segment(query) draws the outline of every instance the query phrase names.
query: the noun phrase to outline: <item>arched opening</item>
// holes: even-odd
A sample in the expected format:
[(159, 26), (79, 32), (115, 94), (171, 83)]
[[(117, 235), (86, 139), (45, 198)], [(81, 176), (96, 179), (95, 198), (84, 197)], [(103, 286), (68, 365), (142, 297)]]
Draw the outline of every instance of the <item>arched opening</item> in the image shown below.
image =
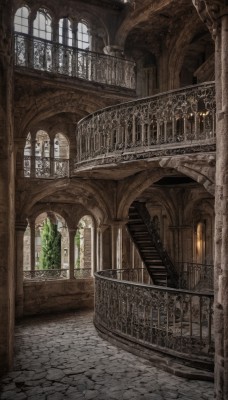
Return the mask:
[(215, 80), (214, 49), (214, 44), (212, 39), (210, 33), (206, 31), (202, 31), (194, 36), (194, 37), (188, 45), (186, 49), (185, 55), (182, 66), (180, 74), (180, 86), (184, 86)]
[[(125, 234), (125, 247), (132, 250), (123, 251), (127, 265), (131, 265), (135, 268), (141, 268), (143, 264), (151, 275), (154, 283), (163, 286), (170, 285), (184, 287), (191, 290), (196, 290), (196, 275), (200, 269), (200, 279), (204, 281), (205, 285), (212, 287), (213, 263), (213, 222), (214, 216), (213, 212), (214, 200), (212, 196), (194, 180), (180, 173), (164, 177), (155, 182), (136, 197), (129, 210), (128, 234)], [(176, 277), (173, 282), (169, 281), (170, 264), (173, 269)], [(208, 273), (205, 275), (206, 268)]]
[(38, 130), (35, 135), (28, 134), (25, 145), (24, 150), (24, 177), (49, 178), (59, 178), (69, 176), (69, 154), (70, 152), (68, 139), (65, 135), (61, 133), (57, 133), (54, 137), (50, 137), (46, 131), (42, 130)]
[(29, 10), (27, 6), (23, 6), (16, 11), (14, 19), (14, 31), (18, 33), (28, 34), (28, 25)]
[(90, 49), (89, 36), (88, 26), (83, 22), (79, 22), (78, 24), (77, 37), (77, 47), (80, 49), (84, 50), (88, 50)]
[(43, 9), (39, 9), (37, 12), (36, 17), (33, 23), (33, 36), (36, 38), (33, 43), (33, 68), (41, 70), (51, 70), (52, 66), (52, 51), (53, 49), (52, 44), (47, 42), (52, 40), (52, 20), (47, 10)]
[(28, 43), (26, 35), (28, 35), (29, 31), (29, 13), (30, 11), (28, 7), (24, 6), (23, 6), (16, 11), (14, 19), (15, 42), (15, 64), (21, 66), (27, 66), (28, 60)]
[(27, 278), (43, 279), (56, 278), (67, 278), (69, 274), (69, 261), (68, 256), (69, 252), (68, 229), (65, 220), (58, 214), (54, 212), (43, 212), (34, 219), (29, 219), (29, 225), (24, 234), (24, 259), (23, 263), (24, 277)]
[(36, 133), (35, 146), (35, 177), (49, 177), (50, 175), (50, 138), (47, 132), (43, 131), (44, 130), (40, 130)]
[(53, 172), (55, 177), (59, 177), (68, 176), (69, 174), (69, 144), (67, 139), (62, 133), (58, 133), (55, 135), (54, 142), (54, 168)]

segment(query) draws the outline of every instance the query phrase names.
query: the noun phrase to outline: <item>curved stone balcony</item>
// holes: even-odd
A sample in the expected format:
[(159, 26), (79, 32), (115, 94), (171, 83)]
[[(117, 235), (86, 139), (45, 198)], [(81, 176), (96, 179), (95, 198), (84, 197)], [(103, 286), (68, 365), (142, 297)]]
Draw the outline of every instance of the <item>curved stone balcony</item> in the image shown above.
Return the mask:
[[(153, 359), (154, 354), (163, 354), (166, 358), (173, 357), (177, 360), (181, 360), (186, 365), (196, 368), (206, 371), (204, 379), (212, 379), (213, 363), (214, 346), (213, 333), (213, 294), (209, 291), (202, 291), (179, 289), (151, 285), (138, 282), (148, 282), (143, 270), (139, 271), (131, 270), (106, 270), (95, 273), (95, 326), (103, 336), (142, 356)], [(168, 361), (163, 358), (163, 362), (168, 366)]]
[(79, 121), (76, 135), (77, 143), (77, 158), (75, 162), (75, 172), (90, 166), (117, 163), (124, 161), (137, 160), (169, 155), (184, 154), (213, 151), (215, 150), (216, 120), (215, 87), (213, 81), (188, 87), (117, 105), (100, 110)]
[(21, 68), (39, 71), (44, 71), (61, 76), (65, 77), (79, 78), (83, 80), (114, 86), (122, 88), (135, 90), (136, 81), (135, 78), (135, 63), (125, 59), (94, 52), (73, 47), (47, 40), (20, 33), (15, 33), (15, 64), (16, 68)]

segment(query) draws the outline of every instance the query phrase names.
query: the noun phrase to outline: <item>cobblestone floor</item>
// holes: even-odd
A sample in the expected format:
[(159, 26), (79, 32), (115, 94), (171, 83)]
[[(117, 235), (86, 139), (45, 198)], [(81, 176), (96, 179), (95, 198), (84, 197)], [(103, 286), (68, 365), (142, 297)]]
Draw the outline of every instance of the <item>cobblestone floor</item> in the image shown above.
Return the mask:
[(54, 316), (36, 317), (25, 320), (16, 327), (16, 353), (14, 370), (3, 378), (1, 382), (0, 399), (25, 400), (61, 400), (65, 399), (76, 400), (80, 399), (117, 400), (170, 400), (174, 399), (191, 400), (211, 400), (213, 396), (213, 383), (201, 381), (193, 381), (173, 376), (154, 367), (149, 362), (115, 347), (99, 337), (93, 325), (91, 312), (76, 312)]

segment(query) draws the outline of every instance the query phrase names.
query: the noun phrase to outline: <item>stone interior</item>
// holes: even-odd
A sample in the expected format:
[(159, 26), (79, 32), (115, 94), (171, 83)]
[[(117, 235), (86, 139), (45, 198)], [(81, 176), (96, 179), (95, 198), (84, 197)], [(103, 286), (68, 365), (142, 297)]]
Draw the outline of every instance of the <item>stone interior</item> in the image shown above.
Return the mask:
[[(1, 376), (13, 368), (15, 318), (20, 319), (28, 315), (92, 308), (94, 291), (93, 274), (102, 270), (120, 268), (142, 268), (143, 261), (127, 230), (129, 210), (134, 201), (143, 202), (157, 226), (163, 245), (175, 264), (185, 261), (200, 264), (214, 265), (215, 399), (228, 400), (227, 336), (228, 332), (228, 277), (227, 192), (228, 144), (227, 133), (228, 71), (227, 67), (228, 47), (228, 10), (226, 1), (152, 0), (65, 0), (45, 0), (41, 3), (34, 0), (2, 0), (0, 4), (0, 255), (0, 369)], [(106, 154), (109, 150), (100, 143), (98, 148), (104, 152), (87, 163), (76, 164), (81, 151), (78, 121), (103, 108), (181, 88), (215, 80), (216, 90), (216, 144), (202, 139), (195, 151), (192, 142), (187, 149), (174, 150), (171, 144), (157, 144), (158, 151), (144, 159), (136, 153), (146, 153), (145, 149), (133, 148), (131, 157), (107, 161)], [(102, 351), (106, 352), (97, 373), (95, 363), (87, 369), (95, 368), (96, 373), (91, 387), (82, 382), (84, 397), (80, 397), (81, 389), (74, 398), (105, 398), (109, 377), (98, 378), (102, 368), (106, 370), (107, 355), (114, 351), (113, 360), (124, 358), (123, 374), (136, 380), (137, 385), (122, 389), (121, 396), (113, 389), (113, 398), (211, 399), (210, 385), (192, 389), (192, 384), (180, 382), (177, 378), (167, 378), (169, 397), (162, 394), (161, 382), (166, 381), (166, 375), (159, 375), (149, 366), (157, 392), (150, 394), (144, 362), (138, 360), (140, 373), (132, 376), (126, 361), (136, 362), (94, 337), (86, 327), (79, 345), (87, 341), (91, 352), (98, 341)], [(65, 389), (70, 393), (74, 393), (75, 383), (68, 382), (75, 360), (73, 355), (68, 372), (64, 371), (66, 361), (61, 365), (60, 377), (56, 376), (56, 361), (51, 363), (48, 354), (49, 349), (43, 348), (48, 381), (55, 382), (60, 379), (65, 388), (54, 397), (53, 384), (48, 396), (47, 383), (41, 385), (38, 397), (24, 391), (24, 371), (20, 372), (21, 363), (27, 352), (24, 342), (30, 325), (28, 321), (17, 328), (17, 346), (23, 345), (16, 359), (16, 371), (3, 380), (4, 392), (1, 399), (11, 398), (13, 391), (15, 399), (62, 398)], [(23, 280), (23, 271), (35, 271), (38, 248), (37, 236), (40, 215), (53, 215), (63, 224), (61, 269), (66, 270), (62, 279), (36, 279), (35, 275)], [(77, 261), (80, 256), (76, 249), (75, 240), (80, 221), (86, 216), (91, 218), (91, 224), (83, 230), (83, 259), (81, 267), (90, 269), (89, 276), (77, 278)], [(14, 35), (14, 15), (27, 6), (28, 19), (22, 17)], [(205, 129), (207, 116), (210, 111), (198, 114), (200, 130)], [(75, 55), (71, 47), (83, 47), (77, 53), (78, 76), (74, 76)], [(84, 36), (80, 33), (81, 25), (89, 28)], [(37, 352), (31, 341), (29, 347), (32, 355)], [(97, 53), (95, 77), (92, 61)], [(167, 127), (171, 117), (162, 115)], [(142, 382), (142, 389), (137, 398), (135, 394)], [(187, 126), (187, 113), (183, 118), (183, 126)], [(107, 129), (102, 135), (107, 138), (110, 133)], [(35, 369), (29, 363), (26, 371)], [(115, 64), (125, 66), (116, 70)], [(134, 89), (134, 71), (137, 71)], [(128, 133), (134, 127), (127, 125)], [(47, 379), (41, 374), (41, 381)], [(105, 80), (100, 77), (107, 73)]]

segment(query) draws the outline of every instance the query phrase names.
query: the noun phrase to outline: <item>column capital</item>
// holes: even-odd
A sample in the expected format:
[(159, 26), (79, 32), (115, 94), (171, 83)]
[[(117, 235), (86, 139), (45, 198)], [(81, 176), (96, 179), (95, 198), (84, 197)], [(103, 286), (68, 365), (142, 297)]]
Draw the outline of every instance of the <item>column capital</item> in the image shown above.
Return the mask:
[(124, 219), (118, 220), (118, 219), (110, 221), (110, 225), (116, 227), (120, 227), (126, 225), (129, 221), (127, 217), (126, 219)]
[(97, 227), (97, 232), (99, 232), (103, 233), (106, 229), (110, 227), (110, 225), (108, 224), (102, 224)]
[(192, 0), (193, 4), (195, 7), (201, 19), (207, 26), (214, 40), (216, 38), (220, 24), (220, 18), (224, 15), (228, 14), (228, 6), (226, 1), (224, 0)]
[(27, 221), (15, 221), (15, 229), (16, 231), (20, 231), (25, 232), (26, 229), (28, 225)]

